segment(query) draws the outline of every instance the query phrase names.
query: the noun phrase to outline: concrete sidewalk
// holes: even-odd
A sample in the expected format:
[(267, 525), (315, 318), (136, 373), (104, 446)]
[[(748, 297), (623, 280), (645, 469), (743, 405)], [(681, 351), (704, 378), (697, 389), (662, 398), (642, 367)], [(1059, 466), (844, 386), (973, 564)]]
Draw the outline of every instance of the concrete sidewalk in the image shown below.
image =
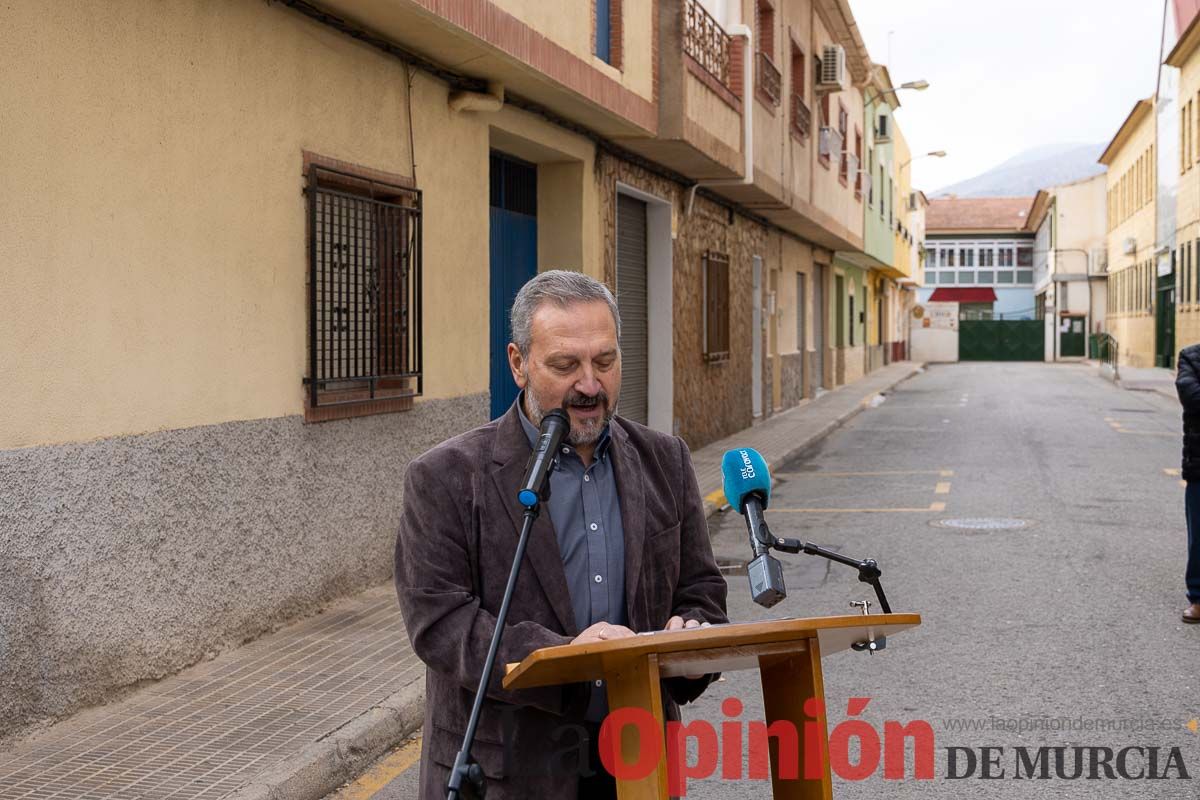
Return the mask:
[(1133, 391), (1143, 391), (1156, 392), (1174, 400), (1178, 398), (1174, 383), (1176, 375), (1175, 370), (1163, 368), (1138, 368), (1126, 366), (1120, 366), (1114, 376), (1112, 369), (1102, 362), (1092, 362), (1097, 364), (1101, 375), (1116, 382), (1122, 388)]
[[(0, 747), (0, 800), (56, 798), (90, 799), (229, 798), (236, 800), (318, 800), (357, 774), (420, 727), (423, 713), (424, 668), (411, 650), (390, 582), (335, 604), (322, 613), (132, 693), (126, 699), (80, 713), (42, 731)], [(720, 461), (726, 449), (749, 446), (759, 450), (772, 468), (813, 444), (867, 406), (872, 398), (919, 371), (920, 365), (902, 361), (692, 453), (707, 514), (722, 506)]]
[(1177, 393), (1175, 387), (1175, 370), (1160, 368), (1142, 368), (1120, 367), (1118, 384), (1124, 389), (1136, 391), (1154, 391), (1173, 399), (1177, 399)]

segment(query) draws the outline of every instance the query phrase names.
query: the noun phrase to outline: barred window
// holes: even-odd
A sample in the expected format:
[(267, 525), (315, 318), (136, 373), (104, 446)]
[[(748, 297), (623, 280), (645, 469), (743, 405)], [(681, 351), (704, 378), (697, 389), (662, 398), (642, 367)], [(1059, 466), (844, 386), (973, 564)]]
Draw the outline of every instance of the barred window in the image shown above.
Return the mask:
[(309, 375), (305, 380), (309, 409), (377, 404), (380, 410), (401, 410), (422, 392), (421, 309), (421, 192), (313, 164), (308, 174), (309, 279), (308, 283)]
[(729, 260), (727, 255), (706, 250), (703, 257), (702, 273), (703, 287), (703, 327), (704, 359), (709, 362), (728, 360), (730, 355), (729, 300)]

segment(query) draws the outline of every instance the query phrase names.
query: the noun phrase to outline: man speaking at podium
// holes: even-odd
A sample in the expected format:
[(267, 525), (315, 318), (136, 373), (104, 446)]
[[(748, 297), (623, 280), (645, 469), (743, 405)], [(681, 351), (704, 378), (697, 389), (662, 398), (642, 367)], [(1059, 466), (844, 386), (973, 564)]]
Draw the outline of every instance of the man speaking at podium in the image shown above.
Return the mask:
[[(524, 510), (516, 496), (545, 412), (560, 407), (569, 415), (570, 431), (550, 478), (550, 494), (532, 530), (471, 754), (487, 776), (488, 799), (615, 797), (615, 785), (597, 758), (596, 737), (608, 705), (603, 685), (579, 684), (508, 692), (500, 688), (505, 664), (519, 661), (538, 648), (628, 636), (641, 632), (725, 622), (726, 586), (713, 557), (701, 501), (688, 450), (682, 440), (616, 416), (621, 381), (620, 320), (614, 297), (602, 283), (577, 272), (549, 271), (537, 275), (520, 290), (513, 304), (509, 365), (521, 393), (507, 413), (492, 422), (442, 443), (413, 461), (406, 475), (402, 517), (395, 549), (395, 586), (413, 649), (427, 667), (420, 797), (444, 799), (450, 770), (461, 743), (517, 545)], [(713, 677), (665, 679), (668, 718), (678, 718), (677, 703), (689, 703), (702, 693)]]

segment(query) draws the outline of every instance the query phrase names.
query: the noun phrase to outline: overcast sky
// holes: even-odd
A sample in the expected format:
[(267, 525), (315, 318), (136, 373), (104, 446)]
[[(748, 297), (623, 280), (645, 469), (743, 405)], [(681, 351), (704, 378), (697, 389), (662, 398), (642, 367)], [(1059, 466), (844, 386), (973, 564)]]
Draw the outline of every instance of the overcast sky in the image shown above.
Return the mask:
[(925, 158), (912, 163), (914, 186), (929, 192), (973, 176), (1029, 148), (1052, 143), (1108, 143), (1137, 100), (1154, 94), (1163, 0), (1008, 0), (1002, 3), (979, 0), (849, 0), (873, 61), (888, 64), (894, 84), (923, 78), (932, 84), (925, 92), (902, 91), (897, 119), (914, 155), (941, 149), (949, 154), (945, 159)]

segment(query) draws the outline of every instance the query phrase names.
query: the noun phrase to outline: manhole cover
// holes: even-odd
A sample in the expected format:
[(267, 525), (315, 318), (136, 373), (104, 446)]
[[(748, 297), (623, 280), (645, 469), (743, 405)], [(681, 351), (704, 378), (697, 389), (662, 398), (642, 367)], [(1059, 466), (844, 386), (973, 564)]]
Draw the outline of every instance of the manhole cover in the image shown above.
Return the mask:
[(1015, 518), (955, 518), (936, 520), (929, 524), (939, 527), (961, 530), (970, 530), (987, 531), (1019, 529), (1027, 527), (1030, 523), (1029, 521)]

